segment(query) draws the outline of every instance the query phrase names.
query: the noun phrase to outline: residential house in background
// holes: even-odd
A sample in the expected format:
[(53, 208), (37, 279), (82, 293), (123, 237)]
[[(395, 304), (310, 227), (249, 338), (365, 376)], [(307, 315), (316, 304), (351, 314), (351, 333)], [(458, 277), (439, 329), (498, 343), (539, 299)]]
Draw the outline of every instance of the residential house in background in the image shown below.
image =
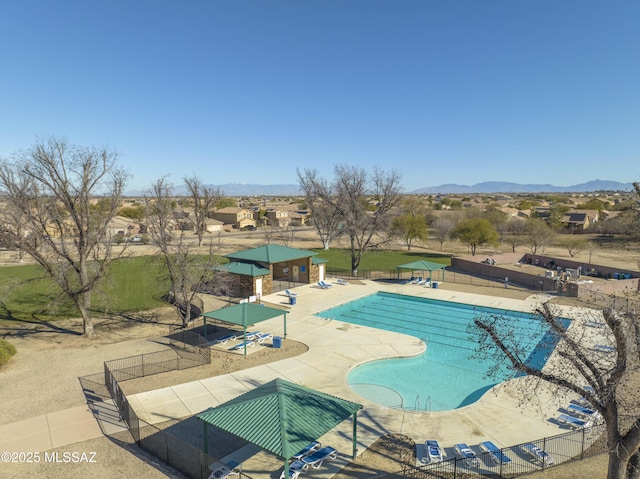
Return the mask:
[(207, 232), (209, 233), (213, 233), (222, 231), (224, 223), (221, 221), (214, 218), (207, 218), (205, 221), (205, 227)]
[(276, 208), (267, 208), (265, 215), (267, 219), (267, 224), (271, 226), (281, 227), (285, 227), (289, 225), (290, 221), (289, 217), (289, 213), (286, 209)]
[(567, 230), (575, 232), (578, 231), (583, 231), (589, 228), (594, 223), (598, 221), (599, 217), (599, 210), (587, 210), (585, 211), (571, 211), (564, 214), (562, 219), (562, 223)]
[(237, 207), (226, 207), (215, 211), (211, 215), (213, 218), (222, 222), (226, 225), (230, 225), (234, 228), (239, 229), (247, 227), (256, 227), (256, 221), (253, 217), (253, 213), (248, 209)]

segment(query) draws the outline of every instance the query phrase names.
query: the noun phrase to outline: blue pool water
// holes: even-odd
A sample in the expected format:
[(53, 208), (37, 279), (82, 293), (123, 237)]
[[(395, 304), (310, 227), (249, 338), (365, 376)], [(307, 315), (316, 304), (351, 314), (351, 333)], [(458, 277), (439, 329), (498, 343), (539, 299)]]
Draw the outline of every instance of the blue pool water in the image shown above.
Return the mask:
[[(517, 336), (514, 340), (523, 347), (528, 364), (539, 369), (543, 367), (549, 354), (556, 344), (548, 339), (553, 336), (536, 316), (527, 313), (386, 293), (378, 293), (317, 313), (318, 316), (360, 325), (408, 334), (421, 339), (427, 344), (426, 353), (417, 357), (380, 360), (361, 365), (350, 372), (348, 379), (350, 385), (358, 394), (384, 406), (437, 411), (450, 410), (468, 405), (476, 401), (489, 389), (497, 383), (514, 376), (506, 367), (500, 367), (497, 379), (487, 377), (487, 372), (496, 364), (488, 359), (469, 358), (477, 350), (477, 344), (468, 328), (474, 318), (482, 314), (495, 315), (507, 318)], [(565, 320), (566, 327), (570, 320)]]

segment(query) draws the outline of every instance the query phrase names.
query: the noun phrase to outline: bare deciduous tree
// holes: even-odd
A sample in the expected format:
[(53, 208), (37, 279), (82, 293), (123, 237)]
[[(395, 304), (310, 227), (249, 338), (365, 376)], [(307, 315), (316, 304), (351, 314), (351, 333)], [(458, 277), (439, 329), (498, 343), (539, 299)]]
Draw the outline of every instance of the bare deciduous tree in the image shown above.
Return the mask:
[(375, 167), (370, 174), (365, 169), (346, 165), (335, 165), (334, 170), (334, 180), (330, 188), (325, 181), (315, 180), (312, 184), (311, 196), (317, 199), (322, 205), (326, 205), (326, 213), (331, 213), (349, 240), (352, 273), (356, 274), (364, 252), (371, 248), (380, 246), (388, 241), (392, 210), (401, 200), (399, 183), (400, 175), (395, 169), (387, 173)]
[(508, 244), (512, 247), (512, 252), (515, 253), (516, 247), (522, 243), (522, 239), (525, 232), (525, 226), (526, 224), (524, 220), (513, 218), (508, 221), (507, 224), (508, 235), (506, 236), (506, 240)]
[(279, 228), (279, 234), (281, 242), (285, 246), (292, 247), (296, 235), (298, 231), (294, 226), (288, 224)]
[(195, 231), (198, 239), (198, 246), (202, 245), (204, 235), (206, 231), (206, 222), (209, 212), (216, 203), (222, 199), (223, 195), (220, 189), (203, 185), (201, 180), (194, 176), (188, 178), (184, 178), (184, 180), (193, 202), (193, 210)]
[(22, 251), (32, 257), (79, 310), (83, 322), (84, 336), (92, 337), (94, 333), (91, 305), (92, 293), (106, 275), (110, 264), (123, 252), (113, 253), (108, 225), (115, 216), (128, 175), (117, 166), (118, 154), (105, 148), (85, 147), (68, 144), (66, 140), (52, 137), (19, 154), (11, 161), (4, 161), (0, 166), (0, 188), (7, 204), (9, 214), (2, 226), (4, 234), (11, 236), (11, 242)]
[[(539, 319), (537, 327), (546, 328), (550, 331), (537, 347), (553, 351), (551, 362), (542, 368), (535, 367), (527, 361), (530, 356), (521, 348), (525, 342), (517, 339), (512, 322), (499, 315), (482, 314), (473, 321), (479, 333), (477, 355), (494, 358), (495, 365), (506, 364), (511, 370), (526, 374), (525, 384), (519, 387), (520, 394), (536, 397), (540, 381), (551, 387), (555, 397), (567, 397), (567, 393), (572, 393), (587, 400), (592, 408), (605, 420), (609, 454), (608, 479), (637, 479), (640, 475), (640, 405), (637, 400), (640, 368), (640, 322), (635, 308), (628, 308), (626, 301), (610, 297), (610, 307), (603, 310), (585, 309), (569, 328), (551, 304), (545, 303), (535, 311)], [(587, 331), (590, 324), (595, 325), (609, 343), (603, 353), (594, 349), (594, 336)], [(533, 320), (530, 328), (536, 327)]]
[(305, 195), (305, 200), (311, 212), (311, 220), (319, 235), (324, 249), (328, 250), (333, 240), (339, 237), (341, 233), (339, 216), (335, 214), (335, 210), (331, 204), (324, 199), (333, 196), (331, 187), (326, 180), (319, 178), (316, 170), (304, 170), (304, 174), (298, 170), (297, 173), (300, 185)]
[(173, 187), (164, 176), (154, 182), (149, 193), (145, 199), (146, 203), (147, 221), (149, 234), (157, 246), (165, 264), (170, 286), (170, 294), (183, 327), (194, 317), (201, 313), (193, 309), (197, 295), (206, 285), (208, 289), (220, 289), (227, 280), (226, 275), (216, 270), (218, 263), (213, 238), (209, 246), (208, 255), (197, 254), (195, 247), (187, 240), (185, 230), (175, 224), (173, 212), (175, 207), (175, 202), (172, 196)]
[(434, 221), (431, 227), (431, 236), (435, 239), (440, 243), (440, 250), (443, 251), (443, 244), (447, 241), (451, 239), (451, 232), (455, 229), (457, 222), (455, 218), (451, 215), (447, 214), (442, 214)]
[(278, 228), (274, 226), (266, 224), (264, 226), (260, 227), (260, 231), (263, 237), (266, 244), (271, 244), (274, 240), (276, 237), (277, 232), (278, 234)]

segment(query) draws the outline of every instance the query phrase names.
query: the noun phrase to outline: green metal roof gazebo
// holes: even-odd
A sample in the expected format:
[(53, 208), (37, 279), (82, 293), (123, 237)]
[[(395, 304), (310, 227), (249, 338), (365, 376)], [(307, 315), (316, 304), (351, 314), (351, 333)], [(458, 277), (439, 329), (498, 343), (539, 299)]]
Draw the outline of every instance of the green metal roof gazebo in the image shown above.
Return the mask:
[(218, 265), (213, 268), (216, 270), (239, 275), (255, 277), (271, 275), (271, 270), (249, 263), (231, 262), (224, 264)]
[[(286, 337), (286, 317), (287, 311), (262, 305), (257, 305), (253, 303), (241, 303), (236, 305), (227, 307), (209, 312), (203, 314), (204, 320), (204, 333), (206, 338), (206, 322), (207, 318), (219, 320), (228, 323), (237, 325), (243, 327), (243, 336), (246, 336), (248, 326), (279, 316), (284, 316), (284, 337)], [(244, 355), (247, 353), (246, 341), (245, 340)]]
[(317, 255), (316, 252), (288, 247), (274, 244), (269, 244), (263, 246), (225, 255), (229, 259), (237, 261), (247, 261), (271, 264), (284, 262)]
[(237, 436), (275, 455), (284, 460), (285, 477), (289, 477), (289, 459), (309, 443), (317, 439), (351, 416), (353, 417), (353, 459), (357, 451), (356, 427), (357, 423), (357, 412), (364, 406), (278, 378), (261, 386), (214, 408), (209, 409), (196, 416), (204, 422), (204, 450), (208, 455), (207, 426), (212, 425)]
[(398, 278), (400, 278), (400, 270), (405, 269), (411, 270), (413, 276), (413, 271), (429, 271), (429, 275), (430, 281), (432, 278), (432, 272), (438, 270), (442, 270), (442, 279), (444, 282), (444, 270), (446, 267), (446, 265), (439, 263), (432, 262), (424, 260), (420, 260), (397, 266), (398, 274)]

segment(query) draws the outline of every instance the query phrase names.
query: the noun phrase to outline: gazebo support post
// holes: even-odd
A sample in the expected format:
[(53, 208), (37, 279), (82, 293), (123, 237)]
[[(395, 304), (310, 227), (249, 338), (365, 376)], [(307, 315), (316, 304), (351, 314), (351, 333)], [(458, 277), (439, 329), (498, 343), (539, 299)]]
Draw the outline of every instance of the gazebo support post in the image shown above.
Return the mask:
[(353, 415), (353, 430), (352, 434), (353, 440), (353, 455), (352, 459), (354, 460), (356, 459), (357, 451), (357, 410)]
[(208, 444), (208, 433), (207, 422), (203, 420), (203, 447), (205, 454), (209, 455)]
[(246, 320), (244, 326), (243, 324), (243, 329), (244, 333), (243, 334), (244, 352), (244, 356), (248, 355), (247, 354), (247, 348), (246, 331), (247, 333)]
[(286, 326), (286, 317), (287, 313), (285, 311), (284, 313), (284, 337), (285, 339), (287, 335)]

